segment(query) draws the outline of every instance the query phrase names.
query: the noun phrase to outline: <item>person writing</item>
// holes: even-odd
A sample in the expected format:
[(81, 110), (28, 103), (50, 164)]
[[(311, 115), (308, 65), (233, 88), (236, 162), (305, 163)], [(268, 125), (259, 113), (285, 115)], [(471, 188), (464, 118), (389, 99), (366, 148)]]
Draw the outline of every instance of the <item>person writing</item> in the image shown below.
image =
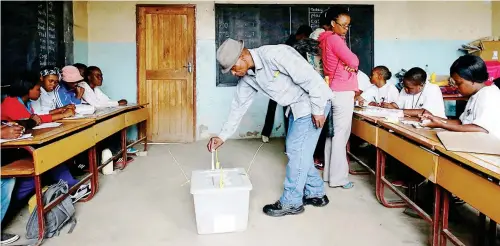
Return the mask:
[(485, 62), (479, 57), (471, 55), (460, 56), (451, 66), (450, 69), (451, 82), (456, 85), (461, 95), (469, 98), (464, 111), (461, 115), (458, 120), (451, 120), (436, 116), (428, 112), (423, 114), (422, 119), (430, 120), (430, 122), (421, 124), (424, 126), (436, 128), (443, 128), (451, 131), (462, 132), (483, 132), (488, 133), (500, 139), (500, 111), (498, 108), (500, 104), (500, 90), (496, 85), (487, 86), (483, 83), (488, 80), (488, 74)]
[(361, 94), (360, 105), (362, 106), (366, 104), (372, 106), (381, 107), (385, 103), (391, 103), (396, 102), (399, 96), (399, 92), (395, 86), (395, 85), (386, 82), (392, 77), (392, 75), (388, 68), (384, 66), (377, 66), (371, 71), (370, 81), (372, 85)]
[(442, 118), (446, 118), (443, 96), (439, 86), (431, 83), (426, 83), (427, 75), (423, 68), (415, 67), (409, 70), (404, 74), (403, 81), (404, 89), (401, 91), (397, 102), (384, 102), (381, 107), (393, 109), (402, 109), (406, 116), (414, 117), (418, 117), (427, 112)]
[(333, 95), (321, 77), (294, 48), (286, 45), (268, 45), (253, 49), (245, 49), (243, 41), (228, 39), (217, 49), (217, 59), (224, 73), (230, 72), (240, 78), (236, 88), (236, 93), (231, 105), (231, 109), (228, 119), (218, 137), (211, 138), (207, 146), (210, 152), (215, 151), (234, 133), (244, 115), (250, 106), (257, 91), (262, 91), (262, 93), (283, 106), (288, 106), (287, 111), (289, 119), (289, 131), (286, 138), (286, 151), (288, 158), (283, 194), (276, 203), (264, 206), (263, 211), (267, 215), (275, 217), (303, 213), (305, 204), (321, 207), (327, 205), (329, 201), (325, 194), (323, 182), (317, 170), (313, 164), (313, 153), (330, 106)]

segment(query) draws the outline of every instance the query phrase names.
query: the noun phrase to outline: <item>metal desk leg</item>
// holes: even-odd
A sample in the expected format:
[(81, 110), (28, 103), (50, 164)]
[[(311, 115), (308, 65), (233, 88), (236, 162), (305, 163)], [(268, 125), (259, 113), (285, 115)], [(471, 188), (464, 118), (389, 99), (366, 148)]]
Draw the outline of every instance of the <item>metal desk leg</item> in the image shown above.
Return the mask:
[(97, 147), (93, 146), (88, 151), (89, 171), (91, 175), (90, 181), (91, 183), (91, 192), (87, 198), (81, 200), (81, 202), (86, 202), (92, 199), (97, 192), (98, 190), (98, 183), (99, 173), (97, 165), (96, 156), (96, 148)]
[(478, 228), (477, 229), (477, 236), (476, 240), (477, 244), (475, 245), (485, 245), (486, 231), (485, 232), (486, 222), (486, 215), (480, 212), (478, 216), (479, 224)]
[(432, 226), (432, 245), (434, 246), (438, 246), (439, 244), (439, 238), (440, 232), (439, 228), (440, 224), (441, 198), (441, 187), (435, 183), (434, 188), (434, 195), (435, 199), (433, 215)]
[(127, 165), (127, 146), (126, 142), (127, 138), (126, 133), (126, 128), (125, 128), (121, 130), (121, 147), (122, 151), (123, 165), (122, 169), (125, 169)]
[(384, 191), (384, 184), (383, 179), (385, 179), (385, 171), (386, 159), (386, 155), (381, 149), (377, 148), (376, 173), (376, 196), (380, 203), (384, 206), (390, 208), (400, 208), (408, 206), (405, 202), (401, 201), (393, 202), (389, 202), (385, 200)]
[(449, 203), (451, 194), (449, 192), (445, 191), (443, 195), (442, 209), (442, 213), (441, 217), (442, 221), (441, 226), (441, 240), (440, 245), (442, 246), (446, 246), (447, 244), (447, 240), (449, 239), (454, 245), (461, 246), (466, 246), (461, 241), (450, 232), (449, 227), (448, 221), (449, 217)]
[(34, 177), (37, 206), (36, 211), (37, 209), (38, 223), (38, 240), (36, 245), (41, 245), (44, 238), (45, 229), (44, 212), (44, 205), (42, 199), (43, 197), (41, 183), (41, 179), (40, 175), (35, 175)]
[(490, 219), (489, 224), (489, 230), (488, 234), (489, 246), (496, 246), (497, 230), (497, 223), (494, 221)]

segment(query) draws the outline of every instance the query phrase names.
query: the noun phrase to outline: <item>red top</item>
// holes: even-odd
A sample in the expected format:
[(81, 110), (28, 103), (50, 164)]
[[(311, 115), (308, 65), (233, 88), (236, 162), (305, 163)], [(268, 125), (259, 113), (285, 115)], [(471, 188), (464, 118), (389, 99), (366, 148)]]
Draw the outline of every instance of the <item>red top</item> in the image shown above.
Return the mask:
[(353, 72), (349, 72), (344, 69), (345, 65), (358, 70), (359, 63), (359, 59), (349, 48), (346, 43), (345, 38), (333, 33), (334, 32), (326, 31), (321, 34), (318, 39), (322, 54), (322, 59), (324, 70), (324, 75), (329, 77), (330, 81), (330, 88), (334, 91), (340, 92), (341, 91), (359, 91), (358, 86), (357, 73)]
[[(30, 111), (19, 101), (17, 97), (6, 97), (1, 104), (1, 120), (13, 121), (30, 118), (34, 112), (32, 107)], [(41, 119), (42, 123), (52, 122), (52, 117), (49, 113), (45, 115), (38, 115)]]

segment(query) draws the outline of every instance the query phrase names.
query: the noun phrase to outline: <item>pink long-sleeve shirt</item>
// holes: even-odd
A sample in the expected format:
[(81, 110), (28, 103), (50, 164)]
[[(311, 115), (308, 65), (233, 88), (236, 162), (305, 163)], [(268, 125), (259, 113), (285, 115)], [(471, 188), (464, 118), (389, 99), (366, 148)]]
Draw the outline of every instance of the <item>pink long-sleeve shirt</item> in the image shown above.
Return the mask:
[(359, 59), (349, 48), (346, 43), (345, 38), (333, 33), (333, 32), (328, 31), (322, 33), (319, 37), (320, 47), (322, 51), (322, 59), (324, 70), (324, 75), (329, 77), (330, 81), (330, 88), (334, 91), (342, 92), (343, 91), (358, 91), (358, 84), (356, 72), (349, 72), (344, 69), (345, 65), (358, 70), (359, 63)]

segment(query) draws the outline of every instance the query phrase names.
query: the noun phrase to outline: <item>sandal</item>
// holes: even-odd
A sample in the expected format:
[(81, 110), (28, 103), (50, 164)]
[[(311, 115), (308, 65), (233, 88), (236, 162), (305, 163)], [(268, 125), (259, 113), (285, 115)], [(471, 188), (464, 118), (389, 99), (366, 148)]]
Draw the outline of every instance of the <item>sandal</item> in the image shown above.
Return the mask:
[(331, 188), (340, 188), (338, 187), (345, 189), (350, 189), (354, 187), (354, 186), (353, 182), (348, 182), (347, 184), (340, 186), (334, 186)]

